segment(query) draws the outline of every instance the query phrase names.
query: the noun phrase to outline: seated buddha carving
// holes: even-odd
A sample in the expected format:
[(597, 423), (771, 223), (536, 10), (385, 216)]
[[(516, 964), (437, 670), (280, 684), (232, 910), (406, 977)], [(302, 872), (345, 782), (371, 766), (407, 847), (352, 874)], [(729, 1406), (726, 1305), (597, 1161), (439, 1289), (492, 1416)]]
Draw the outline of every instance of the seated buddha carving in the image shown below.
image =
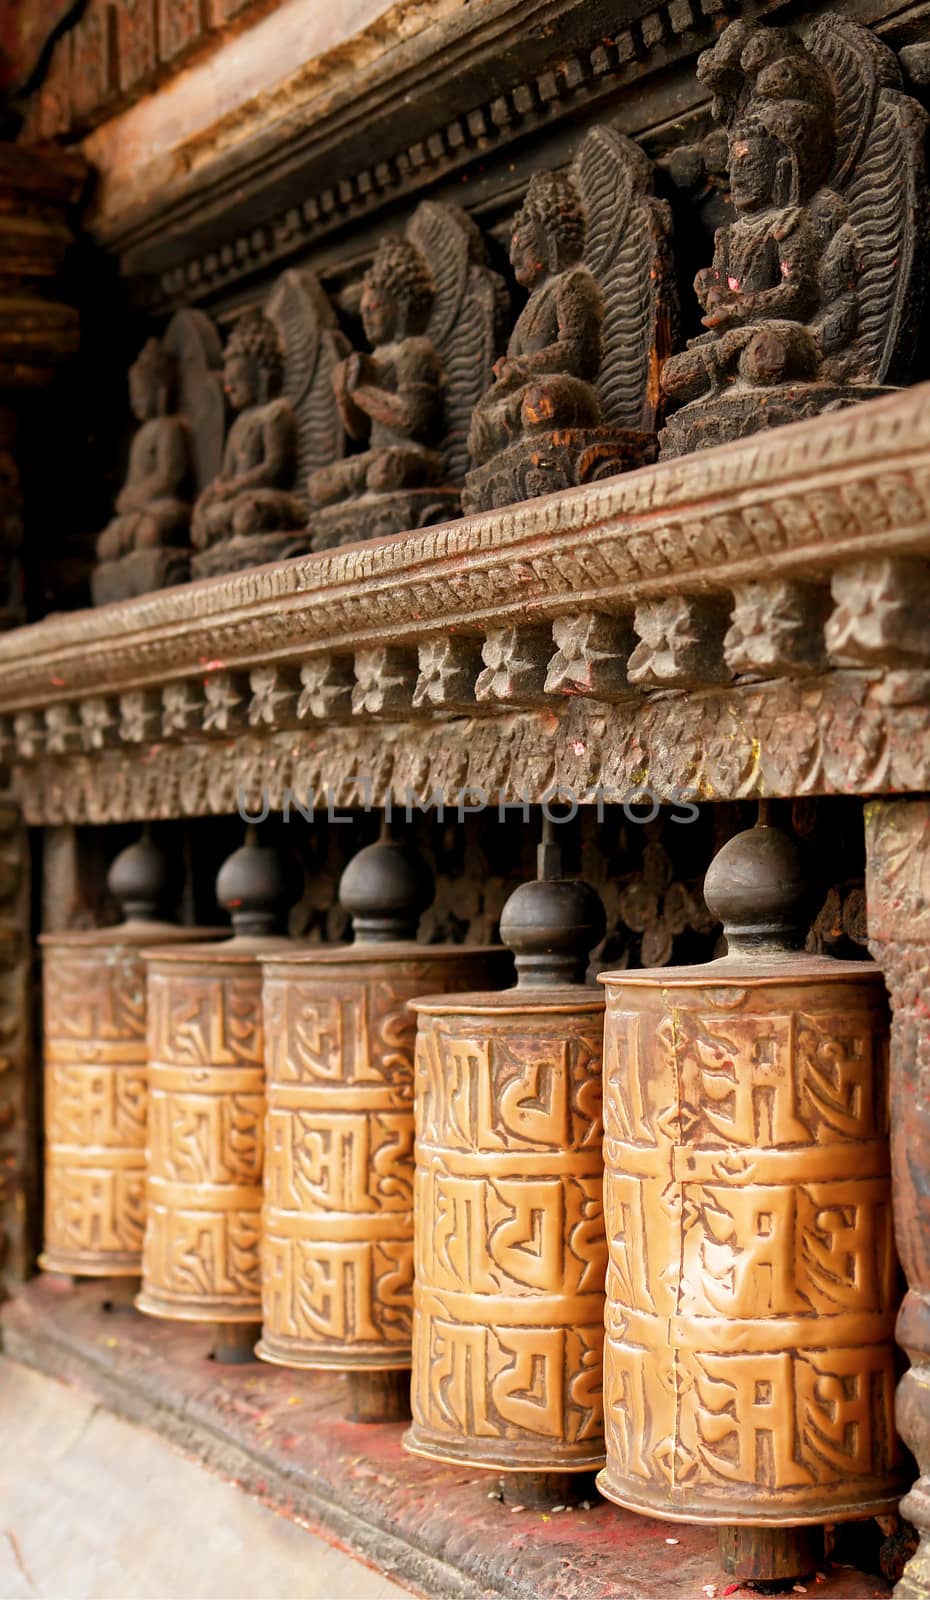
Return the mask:
[(517, 441), (545, 431), (597, 427), (603, 418), (596, 386), (602, 351), (603, 300), (597, 281), (583, 261), (586, 223), (584, 205), (571, 178), (555, 173), (535, 174), (513, 225), (510, 258), (516, 279), (531, 295), (514, 328), (505, 355), (494, 364), (494, 381), (474, 410), (468, 445), (474, 466), (480, 467)]
[(132, 440), (126, 480), (115, 502), (115, 515), (96, 541), (97, 561), (111, 563), (138, 551), (186, 544), (190, 514), (190, 456), (185, 419), (176, 413), (176, 361), (155, 337), (148, 340), (129, 372), (129, 393), (132, 412), (140, 424)]
[[(398, 496), (399, 527), (415, 516), (409, 494), (444, 483), (444, 460), (438, 446), (442, 434), (444, 370), (441, 358), (427, 330), (436, 290), (430, 268), (421, 251), (408, 239), (382, 238), (364, 279), (359, 309), (371, 353), (354, 351), (335, 366), (332, 379), (337, 404), (347, 436), (369, 447), (313, 471), (308, 482), (314, 548), (364, 535), (366, 510), (377, 522), (389, 520), (391, 514), (384, 497)], [(343, 511), (334, 509), (351, 502)]]
[(735, 20), (699, 60), (698, 77), (713, 91), (712, 115), (726, 130), (730, 195), (736, 218), (717, 232), (712, 267), (699, 272), (694, 283), (706, 330), (665, 363), (661, 383), (668, 398), (682, 406), (670, 419), (660, 440), (663, 457), (737, 438), (886, 392), (889, 380), (905, 375), (913, 356), (922, 296), (904, 291), (921, 280), (922, 217), (927, 199), (922, 148), (927, 126), (926, 113), (905, 94), (894, 52), (853, 22), (837, 14), (820, 19), (803, 41), (789, 32)]
[[(297, 445), (296, 421), (290, 402), (280, 394), (283, 376), (283, 357), (279, 333), (274, 323), (260, 311), (249, 311), (239, 318), (229, 337), (224, 354), (224, 388), (236, 415), (227, 437), (220, 472), (198, 498), (193, 513), (192, 542), (199, 551), (217, 550), (222, 564), (223, 548), (234, 542), (250, 541), (250, 563), (262, 558), (255, 548), (266, 534), (279, 538), (283, 530), (301, 529), (306, 524), (306, 509), (292, 489), (296, 465)], [(211, 570), (224, 570), (218, 563)]]

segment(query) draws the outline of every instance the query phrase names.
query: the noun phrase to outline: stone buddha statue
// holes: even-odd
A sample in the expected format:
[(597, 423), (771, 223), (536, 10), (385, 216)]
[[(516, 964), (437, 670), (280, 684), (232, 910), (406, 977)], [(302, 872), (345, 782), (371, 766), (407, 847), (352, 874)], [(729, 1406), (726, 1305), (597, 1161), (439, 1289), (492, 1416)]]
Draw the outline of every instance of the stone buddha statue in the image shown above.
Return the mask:
[(274, 322), (260, 311), (248, 311), (239, 318), (227, 341), (223, 364), (224, 385), (229, 402), (237, 414), (227, 435), (220, 472), (198, 498), (193, 511), (192, 542), (200, 553), (191, 564), (197, 577), (235, 569), (278, 558), (283, 535), (306, 526), (306, 508), (292, 489), (297, 459), (297, 423), (290, 401), (280, 394), (283, 376), (283, 356), (279, 332)]
[(177, 364), (158, 339), (150, 337), (129, 372), (130, 407), (140, 425), (132, 439), (127, 477), (116, 501), (114, 517), (98, 538), (96, 550), (100, 562), (113, 561), (134, 551), (187, 542), (190, 507), (191, 468), (187, 428), (183, 417), (175, 413)]
[(485, 510), (612, 475), (656, 457), (657, 374), (670, 343), (675, 317), (670, 251), (671, 219), (667, 205), (652, 195), (652, 165), (641, 149), (611, 128), (595, 127), (582, 142), (568, 172), (537, 173), (531, 180), (512, 227), (510, 257), (515, 277), (530, 295), (513, 329), (505, 354), (493, 366), (493, 380), (474, 407), (468, 440), (471, 463), (461, 500), (466, 512)]
[(512, 229), (510, 258), (516, 279), (531, 295), (514, 328), (505, 355), (494, 364), (494, 381), (475, 409), (468, 443), (473, 463), (479, 467), (519, 439), (558, 429), (597, 427), (603, 419), (595, 383), (601, 363), (604, 308), (600, 287), (584, 260), (586, 221), (582, 200), (571, 178), (553, 172), (534, 175)]
[(441, 419), (442, 363), (425, 331), (435, 291), (428, 265), (418, 249), (406, 239), (382, 238), (371, 266), (366, 273), (359, 308), (365, 333), (373, 353), (354, 352), (337, 366), (333, 380), (340, 411), (349, 437), (370, 441), (368, 450), (317, 470), (310, 478), (310, 502), (315, 510), (366, 489), (381, 492), (439, 482), (443, 465), (435, 444)]
[[(667, 397), (685, 406), (672, 417), (661, 439), (663, 457), (731, 439), (883, 392), (879, 386), (894, 367), (903, 284), (912, 268), (915, 235), (906, 191), (915, 194), (921, 168), (917, 147), (925, 119), (916, 105), (894, 89), (898, 65), (889, 49), (840, 16), (818, 22), (806, 44), (789, 33), (737, 21), (727, 26), (714, 48), (699, 58), (698, 77), (714, 91), (713, 115), (727, 129), (730, 196), (737, 217), (716, 234), (713, 264), (694, 280), (706, 331), (666, 362), (661, 379)], [(904, 195), (892, 196), (893, 166), (903, 180)], [(897, 146), (894, 165), (887, 154)]]
[(359, 310), (371, 353), (354, 351), (336, 365), (332, 380), (337, 404), (348, 437), (368, 444), (365, 450), (314, 470), (308, 483), (314, 549), (419, 525), (458, 510), (458, 493), (450, 489), (443, 497), (445, 465), (440, 446), (443, 437), (445, 372), (442, 359), (428, 331), (436, 290), (430, 266), (422, 251), (409, 238), (383, 238), (364, 277)]

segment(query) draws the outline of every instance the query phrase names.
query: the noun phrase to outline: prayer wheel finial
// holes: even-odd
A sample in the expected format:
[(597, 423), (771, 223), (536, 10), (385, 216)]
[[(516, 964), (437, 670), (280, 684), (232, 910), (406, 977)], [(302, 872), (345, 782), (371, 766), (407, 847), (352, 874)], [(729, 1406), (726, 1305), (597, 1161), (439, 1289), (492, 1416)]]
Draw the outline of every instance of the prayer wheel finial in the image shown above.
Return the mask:
[(608, 1462), (597, 1483), (607, 1498), (648, 1515), (718, 1525), (725, 1567), (745, 1581), (799, 1576), (823, 1560), (822, 1523), (879, 1514), (893, 1508), (900, 1490), (901, 1462), (894, 1427), (896, 1265), (892, 1227), (887, 1116), (887, 1000), (875, 964), (805, 954), (801, 949), (807, 884), (793, 839), (763, 821), (725, 844), (705, 877), (705, 900), (725, 924), (728, 955), (701, 966), (601, 974), (608, 993), (605, 1038), (605, 1208), (610, 1249), (604, 1375)]
[(244, 843), (228, 857), (219, 870), (216, 881), (216, 900), (230, 915), (234, 933), (238, 937), (261, 937), (282, 933), (285, 912), (291, 900), (280, 854), (277, 850), (259, 844), (254, 826), (249, 825)]
[(562, 878), (561, 847), (546, 839), (538, 848), (538, 877), (517, 887), (503, 907), (500, 924), (502, 942), (514, 953), (518, 987), (523, 988), (583, 983), (591, 950), (603, 939), (606, 924), (603, 906), (597, 893), (584, 880)]
[(602, 1209), (601, 1094), (602, 1000), (583, 981), (590, 950), (603, 936), (605, 917), (597, 894), (582, 881), (562, 879), (560, 853), (551, 833), (540, 847), (540, 876), (512, 893), (501, 918), (502, 936), (516, 954), (518, 983), (505, 992), (431, 996), (417, 1000), (417, 1210), (412, 1424), (404, 1445), (418, 1455), (521, 1475), (531, 1493), (541, 1484), (566, 1495), (566, 1477), (600, 1466), (604, 1455), (601, 1379), (606, 1248)]
[(383, 836), (377, 842), (365, 847), (352, 858), (343, 872), (339, 888), (340, 905), (351, 917), (355, 942), (388, 943), (395, 940), (415, 940), (421, 915), (433, 901), (435, 890), (432, 874), (422, 856), (408, 844)]
[(107, 876), (107, 887), (117, 901), (127, 921), (154, 921), (166, 894), (168, 875), (167, 858), (154, 842), (147, 828), (140, 839), (122, 850), (113, 860)]
[(762, 822), (728, 840), (711, 863), (704, 881), (704, 898), (709, 909), (723, 924), (730, 957), (781, 953), (790, 954), (804, 944), (804, 909), (810, 897), (800, 849), (788, 833)]

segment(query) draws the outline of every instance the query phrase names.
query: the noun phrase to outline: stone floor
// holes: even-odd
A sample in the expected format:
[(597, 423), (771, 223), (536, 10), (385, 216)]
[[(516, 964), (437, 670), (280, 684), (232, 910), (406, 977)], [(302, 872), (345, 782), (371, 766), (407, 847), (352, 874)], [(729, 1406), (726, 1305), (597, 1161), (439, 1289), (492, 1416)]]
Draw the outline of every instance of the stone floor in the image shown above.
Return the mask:
[(0, 1596), (5, 1600), (217, 1600), (401, 1600), (410, 1593), (295, 1522), (287, 1520), (175, 1450), (158, 1437), (107, 1412), (86, 1389), (54, 1380), (0, 1357)]
[[(201, 1587), (168, 1578), (154, 1587), (136, 1587), (109, 1569), (110, 1588), (93, 1587), (93, 1600), (193, 1599), (214, 1594), (225, 1600), (285, 1600), (288, 1595), (339, 1595), (339, 1589), (313, 1586), (326, 1575), (309, 1553), (306, 1530), (315, 1530), (428, 1600), (715, 1600), (740, 1591), (722, 1574), (715, 1528), (663, 1522), (621, 1510), (601, 1499), (592, 1484), (580, 1484), (572, 1503), (544, 1508), (528, 1502), (518, 1483), (501, 1490), (497, 1474), (465, 1465), (441, 1465), (403, 1450), (404, 1422), (368, 1425), (350, 1422), (345, 1374), (329, 1371), (294, 1371), (261, 1362), (227, 1366), (212, 1359), (213, 1328), (143, 1316), (133, 1309), (131, 1280), (64, 1280), (41, 1274), (0, 1308), (3, 1349), (9, 1357), (95, 1397), (103, 1409), (147, 1430), (220, 1476), (217, 1493), (247, 1493), (296, 1523), (301, 1578), (309, 1587), (279, 1588), (259, 1576), (243, 1591), (244, 1561), (209, 1542), (208, 1527), (232, 1538), (255, 1508), (244, 1495), (216, 1519), (201, 1512), (199, 1498), (188, 1525), (165, 1496), (184, 1463), (169, 1453), (170, 1474), (159, 1465), (141, 1496), (137, 1487), (123, 1497), (117, 1477), (113, 1502), (138, 1519), (140, 1503), (152, 1502), (145, 1551), (135, 1521), (119, 1538), (119, 1556), (155, 1559), (157, 1530), (166, 1527), (171, 1561), (187, 1561)], [(891, 1589), (875, 1572), (881, 1536), (875, 1524), (850, 1525), (857, 1548), (837, 1547), (822, 1571), (800, 1586), (815, 1600), (887, 1600)], [(74, 1480), (74, 1528), (61, 1536), (77, 1571), (92, 1527), (107, 1515), (106, 1486), (51, 1448), (50, 1466), (38, 1473), (37, 1486), (64, 1473), (67, 1496)], [(23, 1457), (41, 1461), (55, 1427), (38, 1422), (24, 1433)], [(35, 1580), (45, 1540), (54, 1544), (54, 1518), (21, 1553)], [(9, 1431), (0, 1405), (0, 1459), (19, 1482), (19, 1467), (6, 1448)], [(382, 1581), (363, 1567), (351, 1595), (399, 1592), (360, 1587)], [(231, 1588), (215, 1575), (217, 1560), (234, 1580)], [(92, 1591), (56, 1589), (50, 1600)], [(188, 1529), (178, 1550), (174, 1529)]]

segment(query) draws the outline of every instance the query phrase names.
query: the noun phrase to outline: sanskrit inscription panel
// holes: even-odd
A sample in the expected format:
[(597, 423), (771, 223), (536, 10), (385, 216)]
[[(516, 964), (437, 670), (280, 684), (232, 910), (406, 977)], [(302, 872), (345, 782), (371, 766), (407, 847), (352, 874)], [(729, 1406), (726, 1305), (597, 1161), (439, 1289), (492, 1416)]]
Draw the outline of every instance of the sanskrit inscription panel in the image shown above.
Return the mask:
[(144, 1246), (141, 1309), (163, 1316), (195, 1320), (258, 1321), (260, 1304), (261, 1210), (265, 1107), (260, 970), (257, 961), (226, 961), (218, 951), (210, 962), (153, 959), (149, 964), (149, 1201)]
[(441, 947), (432, 950), (400, 944), (329, 951), (321, 960), (265, 960), (264, 993), (268, 1108), (264, 1195), (263, 1330), (259, 1352), (265, 1359), (295, 1366), (402, 1367), (410, 1364), (413, 1264), (413, 1050), (416, 1024), (406, 1002), (427, 992), (459, 990), (493, 982), (500, 963), (493, 952)]
[(893, 1423), (895, 1368), (893, 1332), (899, 1282), (892, 1227), (887, 1116), (887, 1014), (880, 974), (838, 962), (833, 979), (816, 970), (763, 984), (675, 985), (672, 972), (654, 984), (609, 976), (605, 1046), (605, 1215), (609, 1252), (605, 1392), (608, 1463), (600, 1481), (605, 1494), (623, 1504), (693, 1520), (798, 1521), (861, 1515), (892, 1502), (899, 1491), (900, 1458)]
[(416, 1058), (417, 1133), (413, 1423), (405, 1443), (418, 1454), (490, 1465), (551, 1470), (590, 1467), (604, 1459), (602, 1373), (604, 1282), (607, 1254), (602, 1205), (601, 1006), (596, 995), (562, 990), (549, 1009), (520, 992), (461, 1014), (421, 1007)]
[(49, 943), (44, 951), (43, 974), (45, 1061), (45, 1238), (42, 1264), (46, 1269), (85, 1275), (139, 1274), (145, 1213), (146, 1071), (146, 1016), (144, 964), (138, 951), (102, 937), (100, 944)]

